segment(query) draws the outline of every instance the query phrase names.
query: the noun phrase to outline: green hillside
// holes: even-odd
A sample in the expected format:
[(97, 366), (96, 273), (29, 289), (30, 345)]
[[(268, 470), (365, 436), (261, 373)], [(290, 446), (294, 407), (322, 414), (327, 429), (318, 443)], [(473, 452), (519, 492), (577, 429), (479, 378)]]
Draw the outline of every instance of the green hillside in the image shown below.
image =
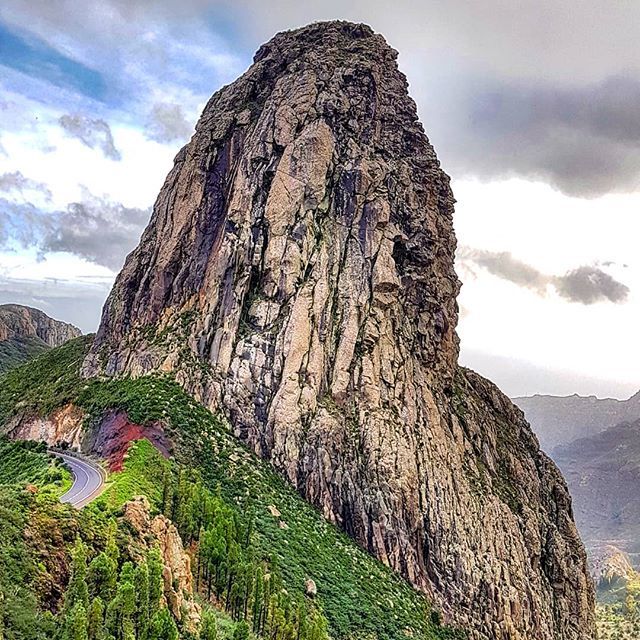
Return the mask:
[[(304, 596), (306, 579), (312, 579), (318, 588), (315, 602), (328, 621), (330, 635), (334, 638), (455, 638), (464, 636), (440, 626), (438, 614), (430, 608), (424, 596), (362, 550), (310, 506), (268, 465), (252, 454), (231, 435), (227, 425), (183, 392), (179, 386), (167, 377), (88, 381), (78, 378), (78, 367), (92, 338), (82, 337), (46, 353), (37, 359), (9, 372), (0, 382), (0, 423), (4, 423), (15, 411), (43, 414), (72, 400), (87, 412), (87, 428), (93, 428), (107, 410), (117, 408), (126, 411), (130, 419), (139, 424), (160, 420), (176, 446), (175, 458), (179, 467), (197, 471), (198, 481), (237, 515), (237, 520), (250, 522), (253, 554), (266, 559), (281, 575), (285, 589), (295, 598)], [(110, 488), (94, 508), (113, 508), (142, 490), (159, 509), (165, 479), (162, 464), (150, 462), (147, 457), (156, 455), (146, 444), (131, 449), (123, 472), (115, 477)]]
[(0, 374), (1, 374), (37, 356), (50, 349), (50, 348), (45, 342), (38, 338), (13, 338), (8, 340), (0, 341)]

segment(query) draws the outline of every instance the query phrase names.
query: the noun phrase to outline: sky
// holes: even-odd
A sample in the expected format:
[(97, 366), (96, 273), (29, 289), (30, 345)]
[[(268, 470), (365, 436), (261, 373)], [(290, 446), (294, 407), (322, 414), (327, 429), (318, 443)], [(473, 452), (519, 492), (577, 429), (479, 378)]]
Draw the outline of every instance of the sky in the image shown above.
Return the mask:
[(178, 150), (188, 140), (204, 104), (216, 89), (238, 77), (249, 65), (256, 48), (278, 31), (325, 19), (346, 19), (370, 24), (395, 47), (427, 133), (452, 181), (456, 198), (457, 270), (463, 284), (460, 303), (461, 362), (495, 381), (510, 396), (544, 393), (627, 397), (640, 388), (640, 341), (636, 337), (636, 321), (640, 316), (640, 64), (640, 4), (635, 0), (581, 0), (442, 0), (381, 2), (377, 0), (343, 2), (174, 0), (3, 0), (0, 9), (0, 301), (28, 304), (90, 332), (97, 328), (102, 304), (127, 253), (136, 246), (156, 196)]

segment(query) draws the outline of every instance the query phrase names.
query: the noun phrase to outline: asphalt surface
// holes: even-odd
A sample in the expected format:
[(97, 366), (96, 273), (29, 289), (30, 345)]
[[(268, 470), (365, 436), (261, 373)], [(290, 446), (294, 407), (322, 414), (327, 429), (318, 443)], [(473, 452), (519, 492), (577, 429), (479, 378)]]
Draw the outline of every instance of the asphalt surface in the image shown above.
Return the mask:
[(105, 480), (104, 473), (97, 465), (87, 460), (61, 453), (56, 451), (55, 454), (64, 460), (73, 473), (74, 481), (70, 489), (60, 497), (61, 502), (68, 503), (77, 508), (81, 508), (90, 502), (99, 495), (104, 485)]

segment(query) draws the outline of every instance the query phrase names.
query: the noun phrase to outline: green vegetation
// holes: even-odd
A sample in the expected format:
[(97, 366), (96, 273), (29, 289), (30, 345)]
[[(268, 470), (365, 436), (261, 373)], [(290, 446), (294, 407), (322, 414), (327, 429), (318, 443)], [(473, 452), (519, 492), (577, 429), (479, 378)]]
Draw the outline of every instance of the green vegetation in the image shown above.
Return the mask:
[(6, 423), (9, 418), (19, 412), (33, 413), (35, 415), (47, 415), (56, 408), (75, 399), (82, 383), (79, 373), (80, 366), (93, 337), (83, 336), (69, 341), (60, 347), (48, 351), (36, 359), (11, 370), (0, 379), (0, 424)]
[(237, 442), (224, 423), (184, 393), (179, 386), (167, 378), (147, 376), (136, 380), (124, 379), (90, 382), (80, 393), (77, 402), (96, 418), (112, 407), (123, 408), (134, 422), (141, 423), (162, 420), (178, 445), (177, 457), (182, 464), (201, 470), (204, 485), (220, 493), (227, 503), (237, 505), (241, 512), (255, 514), (254, 522), (256, 545), (264, 557), (273, 557), (281, 570), (285, 586), (293, 593), (299, 591), (310, 577), (317, 585), (319, 602), (329, 622), (330, 634), (335, 637), (354, 637), (358, 634), (400, 639), (411, 633), (414, 637), (433, 638), (456, 637), (452, 631), (442, 628), (435, 622), (425, 598), (392, 572), (363, 551), (312, 508), (267, 464), (260, 461)]
[(33, 485), (40, 491), (50, 492), (59, 497), (71, 486), (72, 478), (70, 473), (60, 459), (47, 452), (46, 444), (42, 443), (19, 441), (12, 441), (0, 435), (0, 485), (23, 485), (27, 483)]
[(117, 508), (138, 495), (145, 495), (152, 505), (158, 506), (162, 498), (162, 479), (167, 463), (162, 456), (148, 440), (141, 440), (132, 443), (125, 457), (125, 463), (122, 471), (111, 475), (107, 483), (107, 487), (98, 500), (98, 504), (104, 504), (111, 508)]
[(51, 348), (45, 342), (38, 338), (27, 338), (14, 338), (7, 340), (0, 341), (0, 374), (34, 358)]
[(34, 557), (24, 540), (23, 533), (26, 527), (29, 510), (29, 503), (34, 499), (23, 492), (17, 487), (2, 485), (0, 489), (0, 637), (10, 640), (39, 640), (51, 637), (54, 626), (52, 617), (39, 609), (36, 593), (38, 570)]
[[(90, 339), (85, 337), (70, 342), (7, 374), (0, 385), (0, 422), (11, 415), (17, 406), (42, 414), (71, 401), (86, 410), (88, 429), (96, 424), (108, 409), (125, 410), (131, 420), (140, 424), (161, 421), (176, 446), (175, 457), (182, 467), (198, 470), (200, 474), (194, 481), (224, 504), (233, 516), (234, 527), (225, 543), (238, 542), (238, 534), (246, 529), (245, 517), (249, 517), (252, 529), (250, 551), (246, 551), (242, 563), (251, 567), (253, 572), (277, 572), (283, 588), (290, 594), (289, 615), (304, 596), (306, 581), (312, 579), (317, 587), (316, 605), (327, 618), (329, 635), (334, 638), (417, 638), (428, 639), (461, 638), (463, 634), (442, 627), (423, 595), (361, 549), (349, 538), (328, 522), (267, 464), (259, 460), (231, 435), (227, 425), (183, 392), (179, 386), (167, 377), (85, 381), (78, 376), (78, 369)], [(129, 449), (124, 472), (117, 475), (99, 502), (103, 509), (113, 508), (136, 493), (144, 492), (161, 509), (165, 472), (162, 464), (154, 464), (152, 457), (158, 455), (146, 442)], [(211, 574), (211, 588), (217, 595), (221, 586), (214, 561), (197, 552), (198, 582), (208, 590)], [(239, 604), (224, 589), (220, 604), (237, 617)], [(187, 537), (199, 549), (207, 532), (205, 525), (203, 532), (191, 531)], [(241, 609), (250, 606), (250, 599), (244, 599)]]
[(640, 574), (635, 573), (630, 577), (623, 577), (619, 576), (610, 581), (602, 580), (598, 586), (596, 593), (598, 603), (596, 607), (596, 617), (599, 640), (637, 640), (640, 636)]

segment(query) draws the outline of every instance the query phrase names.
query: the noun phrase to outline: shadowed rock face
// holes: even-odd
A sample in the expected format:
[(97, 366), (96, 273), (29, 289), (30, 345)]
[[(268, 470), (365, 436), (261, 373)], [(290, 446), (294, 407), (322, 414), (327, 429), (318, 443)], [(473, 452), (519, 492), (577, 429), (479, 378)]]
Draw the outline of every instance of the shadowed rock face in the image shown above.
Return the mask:
[(208, 406), (226, 413), (236, 434), (285, 474), (301, 493), (365, 547), (434, 598), (450, 620), (470, 629), (473, 639), (584, 639), (593, 637), (593, 594), (566, 487), (554, 464), (543, 454), (520, 411), (490, 383), (457, 365), (457, 278), (454, 271), (453, 195), (407, 93), (407, 81), (397, 68), (395, 52), (366, 26), (333, 21), (279, 34), (257, 52), (253, 66), (237, 81), (217, 92), (206, 106), (191, 142), (178, 154), (138, 248), (129, 257), (104, 308), (101, 326), (84, 372), (141, 375), (151, 371), (172, 371), (185, 387)]

